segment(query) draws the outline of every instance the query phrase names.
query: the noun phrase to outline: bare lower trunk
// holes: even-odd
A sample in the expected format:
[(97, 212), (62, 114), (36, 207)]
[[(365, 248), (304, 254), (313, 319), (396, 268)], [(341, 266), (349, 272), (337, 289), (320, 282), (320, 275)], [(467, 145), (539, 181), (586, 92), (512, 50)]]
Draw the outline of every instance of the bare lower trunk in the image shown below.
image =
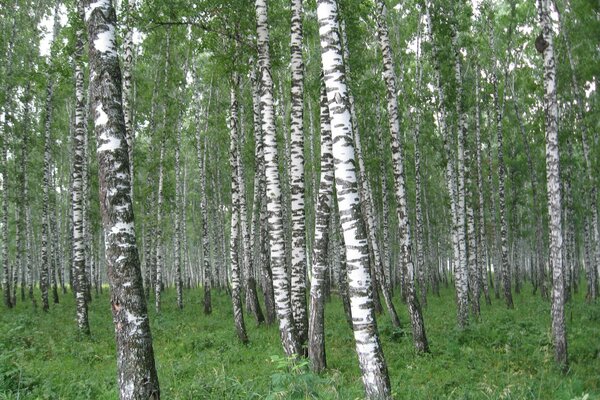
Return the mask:
[(332, 130), (334, 164), (337, 199), (344, 236), (350, 291), (350, 300), (352, 311), (355, 342), (367, 398), (372, 399), (391, 399), (391, 388), (386, 365), (378, 336), (372, 297), (373, 288), (370, 280), (368, 246), (366, 233), (360, 209), (351, 118), (342, 53), (337, 5), (334, 0), (318, 0), (317, 5), (317, 16), (320, 26), (321, 50), (321, 58), (327, 94)]
[(111, 295), (111, 304), (116, 337), (119, 392), (121, 400), (146, 399), (160, 399), (159, 385), (155, 367), (151, 333), (143, 290), (139, 259), (135, 238), (134, 219), (130, 188), (131, 181), (121, 96), (121, 75), (116, 47), (115, 29), (116, 19), (112, 1), (96, 2), (85, 0), (83, 4), (89, 40), (90, 80), (90, 91), (94, 115), (99, 171), (101, 212), (106, 241), (106, 259)]
[(561, 203), (558, 137), (558, 108), (556, 90), (556, 68), (554, 54), (552, 23), (550, 16), (550, 0), (541, 0), (538, 4), (540, 8), (539, 12), (543, 38), (548, 47), (543, 51), (544, 69), (544, 95), (546, 146), (546, 170), (548, 202), (550, 253), (550, 264), (553, 277), (552, 300), (552, 332), (555, 354), (555, 360), (561, 369), (566, 372), (568, 368), (568, 362), (564, 307), (564, 268), (562, 262), (562, 246)]
[(315, 236), (310, 297), (310, 314), (309, 321), (308, 354), (313, 371), (320, 372), (326, 368), (325, 338), (324, 325), (324, 282), (327, 271), (327, 258), (329, 238), (328, 236), (331, 219), (333, 193), (333, 164), (331, 134), (328, 105), (324, 86), (322, 83), (321, 96), (321, 174), (318, 199), (315, 211)]

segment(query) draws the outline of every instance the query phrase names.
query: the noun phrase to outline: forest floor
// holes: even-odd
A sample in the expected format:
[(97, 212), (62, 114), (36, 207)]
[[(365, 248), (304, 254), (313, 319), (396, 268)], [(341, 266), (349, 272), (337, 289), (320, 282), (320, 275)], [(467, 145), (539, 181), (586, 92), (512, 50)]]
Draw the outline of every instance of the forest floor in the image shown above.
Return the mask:
[[(526, 286), (522, 293), (515, 296), (515, 310), (507, 310), (502, 300), (493, 299), (493, 306), (482, 305), (482, 319), (461, 332), (457, 329), (453, 289), (444, 289), (440, 297), (430, 296), (424, 317), (432, 354), (417, 355), (413, 349), (406, 307), (398, 301), (397, 308), (407, 331), (394, 329), (386, 315), (379, 317), (379, 328), (395, 399), (600, 399), (600, 304), (586, 305), (581, 292), (567, 305), (567, 321), (570, 370), (565, 376), (554, 366), (550, 332), (550, 304), (531, 294), (531, 288)], [(346, 323), (340, 301), (336, 298), (326, 305), (326, 337), (328, 372), (320, 376), (310, 373), (305, 362), (292, 369), (283, 355), (276, 326), (258, 326), (245, 315), (250, 344), (244, 346), (236, 340), (229, 298), (224, 294), (213, 294), (213, 315), (203, 316), (201, 305), (202, 290), (185, 291), (185, 309), (177, 310), (174, 290), (166, 290), (161, 315), (155, 315), (153, 304), (150, 308), (151, 326), (162, 398), (167, 399), (361, 399), (363, 394), (352, 334)], [(90, 307), (91, 338), (82, 338), (77, 334), (73, 298), (69, 293), (46, 314), (21, 301), (15, 310), (0, 309), (0, 399), (117, 399), (114, 333), (107, 289), (102, 296), (95, 297)]]

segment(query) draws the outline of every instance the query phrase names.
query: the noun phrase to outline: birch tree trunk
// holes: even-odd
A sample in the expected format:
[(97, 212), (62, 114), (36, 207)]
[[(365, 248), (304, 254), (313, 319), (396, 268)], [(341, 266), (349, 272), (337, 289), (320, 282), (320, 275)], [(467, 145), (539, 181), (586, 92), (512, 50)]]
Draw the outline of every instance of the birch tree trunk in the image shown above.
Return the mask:
[(163, 200), (164, 163), (165, 145), (165, 139), (161, 137), (160, 142), (159, 171), (156, 216), (156, 224), (155, 241), (156, 267), (154, 287), (155, 291), (155, 304), (156, 314), (160, 313), (161, 305), (161, 295), (163, 283), (163, 276), (162, 278), (163, 269), (162, 226), (162, 217), (163, 212), (162, 208)]
[(481, 121), (480, 110), (479, 80), (480, 72), (478, 67), (475, 78), (475, 114), (475, 148), (476, 154), (478, 199), (477, 222), (476, 226), (477, 230), (477, 254), (478, 274), (481, 278), (485, 298), (488, 305), (491, 305), (491, 299), (489, 291), (488, 276), (488, 263), (489, 257), (488, 253), (485, 216), (484, 188), (482, 171), (481, 152), (481, 134), (480, 119)]
[[(375, 233), (374, 210), (374, 205), (371, 188), (366, 174), (366, 170), (362, 153), (362, 147), (358, 128), (358, 124), (354, 99), (352, 92), (348, 90), (349, 103), (356, 156), (358, 163), (358, 177), (359, 193), (362, 207), (361, 208), (368, 239), (369, 250), (372, 261), (371, 265), (374, 293), (375, 311), (381, 311), (381, 305), (379, 300), (377, 288), (380, 287), (383, 295), (387, 311), (394, 327), (399, 328), (401, 325), (392, 300), (392, 296), (391, 285), (386, 279), (384, 266)], [(340, 21), (340, 27), (342, 42), (342, 48), (344, 60), (349, 60), (349, 53), (344, 21)], [(348, 62), (344, 66), (347, 74), (351, 73)]]
[(106, 241), (105, 247), (111, 298), (111, 304), (116, 337), (119, 393), (122, 400), (137, 399), (160, 399), (160, 393), (154, 360), (151, 334), (143, 288), (138, 254), (135, 237), (134, 219), (130, 188), (131, 180), (122, 106), (121, 77), (115, 37), (116, 14), (111, 0), (93, 3), (89, 0), (84, 0), (85, 20), (89, 37), (90, 89), (95, 126), (99, 171), (101, 212)]
[(210, 249), (208, 218), (208, 195), (206, 183), (206, 176), (207, 172), (206, 168), (208, 147), (208, 141), (206, 135), (204, 139), (204, 145), (202, 145), (201, 132), (200, 114), (204, 114), (205, 124), (204, 134), (208, 125), (208, 113), (210, 109), (210, 101), (212, 97), (212, 87), (204, 113), (200, 108), (202, 99), (202, 91), (198, 99), (198, 109), (196, 123), (196, 139), (197, 157), (200, 176), (201, 215), (202, 229), (203, 263), (202, 284), (204, 293), (203, 304), (205, 315), (210, 315), (212, 311), (211, 284)]
[(593, 249), (590, 249), (590, 262), (587, 267), (588, 287), (587, 296), (588, 300), (595, 300), (598, 296), (598, 268), (600, 268), (600, 236), (598, 212), (598, 193), (597, 186), (594, 182), (593, 173), (593, 163), (590, 154), (590, 148), (588, 134), (588, 128), (584, 120), (585, 106), (583, 100), (580, 86), (578, 82), (575, 67), (575, 61), (573, 57), (568, 32), (565, 26), (563, 17), (559, 11), (556, 1), (553, 1), (555, 7), (554, 8), (558, 13), (561, 34), (564, 40), (571, 73), (571, 87), (576, 103), (576, 122), (581, 134), (581, 141), (587, 175), (588, 185), (589, 189), (587, 194), (591, 212), (591, 219), (589, 213), (585, 217), (585, 224), (589, 227), (591, 239), (593, 237)]
[(354, 337), (366, 395), (370, 399), (391, 399), (391, 388), (386, 365), (378, 336), (373, 303), (373, 290), (369, 269), (369, 257), (366, 233), (361, 214), (355, 163), (352, 126), (341, 44), (337, 5), (335, 0), (317, 0), (317, 14), (321, 44), (321, 59), (327, 93), (332, 132), (335, 181), (337, 192), (337, 199), (344, 236), (353, 322)]
[(2, 145), (0, 149), (0, 167), (2, 167), (2, 243), (1, 247), (3, 276), (2, 283), (4, 305), (8, 308), (12, 308), (13, 304), (11, 300), (11, 286), (9, 262), (9, 257), (8, 200), (8, 153), (9, 119), (8, 115), (11, 107), (7, 106), (10, 98), (10, 87), (8, 81), (12, 74), (12, 66), (14, 51), (14, 42), (16, 34), (16, 22), (13, 18), (11, 35), (8, 40), (7, 61), (6, 82), (3, 82), (3, 88), (6, 94), (6, 98), (5, 102), (0, 109), (0, 115), (3, 119), (1, 122), (1, 133), (0, 137)]
[(543, 52), (544, 76), (544, 98), (546, 149), (546, 171), (548, 202), (550, 253), (550, 265), (553, 276), (552, 299), (552, 332), (555, 354), (555, 360), (561, 369), (566, 372), (568, 368), (567, 341), (566, 334), (564, 308), (564, 270), (562, 262), (562, 237), (561, 214), (561, 203), (558, 137), (558, 108), (556, 90), (557, 83), (553, 39), (552, 22), (550, 16), (550, 0), (540, 0), (538, 3), (540, 20), (543, 38), (547, 46)]
[(253, 111), (253, 119), (255, 143), (255, 149), (256, 169), (255, 174), (256, 178), (255, 182), (257, 194), (257, 201), (254, 205), (255, 209), (257, 231), (256, 236), (258, 241), (257, 250), (259, 254), (259, 261), (261, 278), (266, 316), (266, 323), (271, 326), (276, 320), (276, 315), (272, 274), (270, 263), (269, 238), (268, 233), (267, 210), (266, 184), (264, 154), (263, 145), (263, 132), (261, 126), (260, 97), (260, 85), (256, 75), (256, 68), (252, 68), (251, 72)]
[(304, 137), (303, 120), (304, 66), (302, 52), (303, 34), (302, 36), (303, 0), (292, 0), (291, 5), (292, 12), (291, 25), (291, 60), (290, 64), (291, 74), (291, 120), (290, 124), (291, 136), (290, 150), (291, 154), (290, 177), (292, 232), (291, 302), (294, 320), (300, 346), (307, 344), (308, 330), (306, 291), (306, 242), (304, 186)]
[(260, 103), (263, 137), (267, 199), (268, 220), (270, 244), (270, 262), (272, 271), (275, 301), (282, 344), (287, 355), (291, 356), (300, 354), (300, 345), (298, 341), (293, 318), (289, 293), (289, 283), (285, 266), (285, 243), (283, 233), (281, 191), (278, 169), (278, 161), (274, 120), (273, 87), (269, 49), (269, 31), (267, 21), (267, 0), (255, 0), (255, 7), (257, 22), (257, 41), (259, 57), (260, 89)]
[(536, 211), (535, 224), (535, 251), (536, 256), (534, 261), (532, 267), (536, 272), (537, 280), (534, 284), (534, 295), (535, 293), (535, 288), (539, 286), (542, 298), (548, 299), (546, 276), (545, 278), (545, 268), (543, 264), (543, 245), (542, 241), (543, 229), (543, 219), (538, 210), (537, 206), (540, 202), (538, 192), (538, 184), (537, 173), (533, 163), (529, 140), (522, 118), (521, 110), (520, 110), (517, 97), (513, 87), (512, 94), (516, 118), (518, 122), (521, 135), (524, 144), (531, 183), (532, 200)]
[(457, 296), (458, 312), (458, 321), (459, 327), (464, 328), (468, 323), (468, 310), (469, 306), (468, 287), (469, 278), (468, 276), (466, 230), (465, 216), (466, 210), (465, 179), (465, 151), (466, 115), (463, 111), (462, 98), (463, 93), (462, 86), (462, 79), (460, 53), (456, 28), (453, 26), (452, 39), (453, 48), (455, 59), (454, 67), (455, 73), (455, 79), (457, 84), (456, 103), (456, 115), (458, 120), (457, 135), (457, 169), (458, 173), (457, 186), (457, 205), (455, 222), (458, 239), (459, 253), (458, 264), (454, 266), (455, 270), (455, 284)]
[(331, 129), (326, 91), (322, 82), (321, 95), (321, 113), (320, 117), (321, 135), (321, 174), (318, 199), (315, 211), (315, 231), (312, 264), (312, 278), (310, 294), (310, 314), (309, 321), (308, 354), (311, 364), (312, 370), (317, 373), (323, 371), (326, 367), (325, 337), (324, 326), (324, 291), (325, 275), (327, 271), (329, 234), (330, 225), (332, 220), (331, 216), (333, 197), (333, 165)]
[(258, 298), (256, 284), (256, 280), (254, 276), (253, 260), (251, 254), (251, 249), (250, 230), (248, 224), (248, 214), (246, 202), (245, 189), (245, 183), (240, 149), (241, 145), (240, 137), (239, 133), (236, 137), (235, 149), (236, 153), (237, 172), (236, 179), (238, 180), (240, 225), (240, 235), (241, 253), (245, 274), (240, 274), (245, 277), (246, 296), (247, 306), (249, 310), (253, 314), (257, 324), (264, 323), (264, 316)]
[[(492, 60), (493, 64), (492, 71), (492, 78), (494, 90), (493, 96), (496, 122), (497, 146), (498, 172), (498, 191), (499, 205), (500, 227), (500, 244), (501, 266), (501, 276), (507, 308), (512, 309), (514, 308), (511, 289), (511, 274), (509, 260), (508, 227), (506, 212), (505, 185), (506, 177), (506, 167), (504, 161), (503, 134), (503, 121), (504, 107), (506, 95), (502, 97), (502, 104), (500, 103), (499, 86), (499, 82), (497, 70), (495, 53), (493, 53)], [(492, 29), (490, 33), (490, 45), (493, 52), (495, 48), (495, 42)], [(505, 67), (505, 77), (507, 72), (507, 67)]]
[(180, 112), (179, 120), (177, 123), (176, 143), (175, 156), (175, 194), (174, 243), (175, 284), (176, 288), (177, 305), (179, 309), (183, 309), (183, 286), (182, 273), (181, 250), (181, 206), (181, 194), (182, 190), (181, 185), (181, 150), (182, 122), (181, 120), (182, 116)]
[[(85, 293), (86, 283), (85, 265), (84, 220), (84, 214), (83, 167), (85, 154), (85, 109), (83, 57), (83, 27), (83, 22), (76, 31), (75, 69), (75, 92), (76, 96), (75, 113), (75, 125), (73, 141), (72, 194), (72, 244), (73, 248), (72, 273), (76, 276), (73, 280), (76, 303), (77, 325), (80, 332), (89, 336), (90, 330), (88, 319), (88, 307)], [(80, 1), (78, 5), (79, 16), (83, 18), (83, 5)]]
[(132, 91), (133, 48), (134, 47), (133, 38), (132, 16), (133, 4), (137, 0), (122, 0), (123, 16), (123, 21), (122, 25), (123, 33), (123, 89), (122, 96), (126, 135), (126, 139), (128, 147), (128, 156), (130, 168), (130, 174), (132, 178), (131, 187), (131, 198), (134, 202), (134, 185), (135, 181), (134, 168), (134, 162), (133, 158), (135, 134), (133, 124), (133, 115), (132, 104), (133, 100)]
[(53, 83), (50, 80), (46, 89), (45, 121), (44, 124), (44, 158), (43, 177), (42, 212), (41, 255), (40, 286), (42, 302), (42, 308), (45, 312), (49, 310), (48, 290), (50, 282), (50, 278), (49, 274), (50, 268), (49, 233), (49, 203), (51, 154), (51, 133), (52, 111)]
[(238, 114), (237, 91), (239, 84), (239, 78), (235, 73), (232, 80), (229, 124), (230, 134), (230, 164), (232, 172), (231, 187), (232, 209), (231, 224), (230, 247), (231, 279), (231, 287), (234, 322), (239, 340), (244, 344), (248, 342), (243, 315), (243, 310), (241, 296), (239, 259), (240, 259), (239, 249), (240, 223), (240, 196), (245, 195), (240, 192), (238, 167), (239, 168), (237, 149), (238, 133)]
[(387, 11), (383, 1), (377, 0), (376, 4), (377, 10), (377, 33), (383, 59), (383, 76), (387, 91), (387, 104), (388, 120), (392, 146), (392, 154), (398, 221), (400, 232), (400, 241), (402, 265), (406, 275), (407, 302), (413, 334), (413, 342), (418, 352), (429, 352), (428, 343), (419, 302), (416, 293), (414, 280), (415, 276), (414, 265), (412, 258), (410, 222), (408, 216), (404, 170), (404, 159), (402, 146), (400, 142), (400, 123), (398, 107), (398, 95), (394, 63), (390, 45), (387, 24)]

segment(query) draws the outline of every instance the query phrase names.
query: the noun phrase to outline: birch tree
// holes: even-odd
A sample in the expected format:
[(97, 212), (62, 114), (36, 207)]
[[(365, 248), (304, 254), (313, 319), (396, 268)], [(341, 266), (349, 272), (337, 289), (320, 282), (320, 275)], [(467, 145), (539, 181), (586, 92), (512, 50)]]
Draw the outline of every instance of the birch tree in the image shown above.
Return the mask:
[(111, 305), (116, 336), (119, 395), (122, 400), (137, 399), (160, 399), (160, 390), (154, 360), (152, 341), (136, 243), (132, 202), (130, 191), (131, 179), (122, 105), (121, 76), (115, 34), (116, 14), (111, 0), (94, 1), (84, 0), (84, 15), (89, 41), (90, 84), (91, 104), (94, 114), (94, 128), (96, 136), (100, 186), (100, 199), (102, 219), (105, 235), (105, 250), (111, 296)]
[(263, 139), (266, 185), (268, 219), (270, 250), (270, 263), (273, 277), (274, 295), (282, 344), (287, 355), (300, 354), (300, 344), (297, 339), (297, 335), (293, 318), (289, 293), (289, 283), (285, 268), (285, 243), (283, 233), (281, 191), (278, 169), (278, 159), (275, 132), (273, 96), (273, 86), (269, 48), (269, 31), (267, 21), (267, 0), (255, 0), (255, 7), (257, 22), (257, 34), (258, 58), (260, 82), (260, 104)]
[(238, 114), (237, 91), (239, 80), (238, 74), (234, 73), (232, 79), (229, 122), (230, 136), (230, 164), (232, 172), (231, 187), (231, 197), (232, 199), (231, 216), (230, 253), (231, 273), (231, 291), (233, 310), (235, 328), (239, 339), (243, 344), (248, 342), (243, 315), (243, 310), (241, 298), (240, 273), (239, 262), (240, 256), (239, 252), (240, 234), (240, 196), (245, 195), (240, 191), (238, 167), (239, 168), (237, 149), (238, 133)]
[(324, 283), (327, 270), (327, 262), (330, 224), (332, 220), (331, 216), (333, 197), (333, 164), (331, 130), (327, 98), (324, 85), (322, 82), (321, 95), (320, 119), (321, 135), (321, 173), (318, 199), (315, 211), (315, 230), (312, 263), (312, 282), (310, 292), (310, 312), (309, 321), (308, 354), (313, 371), (320, 372), (326, 368), (325, 336), (324, 327)]
[(415, 272), (412, 257), (411, 233), (408, 215), (407, 199), (404, 168), (404, 159), (402, 146), (400, 142), (400, 122), (398, 110), (398, 92), (396, 82), (395, 68), (391, 50), (387, 25), (387, 10), (383, 1), (378, 0), (376, 4), (377, 20), (377, 33), (383, 60), (383, 76), (386, 86), (388, 121), (391, 140), (393, 167), (398, 220), (400, 232), (400, 243), (401, 263), (406, 275), (407, 302), (413, 334), (413, 341), (417, 351), (424, 352), (429, 351), (425, 328), (421, 311), (415, 288)]
[(549, 0), (540, 0), (538, 4), (542, 38), (544, 45), (542, 51), (544, 70), (544, 77), (543, 84), (544, 94), (543, 98), (545, 113), (546, 171), (549, 224), (549, 241), (550, 265), (553, 277), (551, 314), (552, 320), (552, 332), (556, 364), (566, 373), (568, 366), (567, 341), (566, 335), (564, 303), (565, 299), (564, 286), (564, 272), (562, 252), (561, 197), (560, 173), (559, 168), (560, 163), (558, 141), (558, 107), (556, 89), (557, 84), (552, 23), (550, 15), (551, 5)]
[(291, 73), (291, 117), (290, 128), (291, 132), (290, 151), (291, 155), (290, 172), (290, 181), (292, 225), (292, 257), (291, 280), (291, 300), (293, 316), (300, 345), (306, 344), (308, 333), (306, 290), (306, 245), (304, 191), (304, 136), (303, 121), (304, 67), (302, 51), (303, 33), (303, 0), (292, 0), (291, 5), (292, 12), (291, 27), (291, 61), (290, 65)]
[(367, 399), (391, 399), (390, 382), (385, 361), (378, 336), (372, 297), (373, 289), (370, 275), (368, 247), (366, 233), (361, 214), (356, 173), (352, 126), (341, 44), (337, 5), (335, 0), (317, 0), (317, 14), (321, 47), (321, 58), (331, 123), (332, 133), (335, 182), (339, 212), (344, 237), (355, 343)]

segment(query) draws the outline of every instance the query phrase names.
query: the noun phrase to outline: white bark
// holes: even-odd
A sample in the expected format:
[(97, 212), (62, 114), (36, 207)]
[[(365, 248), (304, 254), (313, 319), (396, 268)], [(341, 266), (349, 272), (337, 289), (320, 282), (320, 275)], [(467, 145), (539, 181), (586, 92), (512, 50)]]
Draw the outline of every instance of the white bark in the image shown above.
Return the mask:
[(369, 257), (366, 233), (361, 217), (355, 161), (352, 126), (341, 45), (337, 5), (334, 0), (318, 0), (317, 5), (317, 13), (321, 43), (321, 58), (327, 94), (332, 131), (335, 180), (338, 204), (346, 249), (346, 255), (354, 333), (358, 357), (367, 398), (372, 399), (391, 399), (390, 382), (377, 331), (372, 294), (373, 290), (369, 269)]

